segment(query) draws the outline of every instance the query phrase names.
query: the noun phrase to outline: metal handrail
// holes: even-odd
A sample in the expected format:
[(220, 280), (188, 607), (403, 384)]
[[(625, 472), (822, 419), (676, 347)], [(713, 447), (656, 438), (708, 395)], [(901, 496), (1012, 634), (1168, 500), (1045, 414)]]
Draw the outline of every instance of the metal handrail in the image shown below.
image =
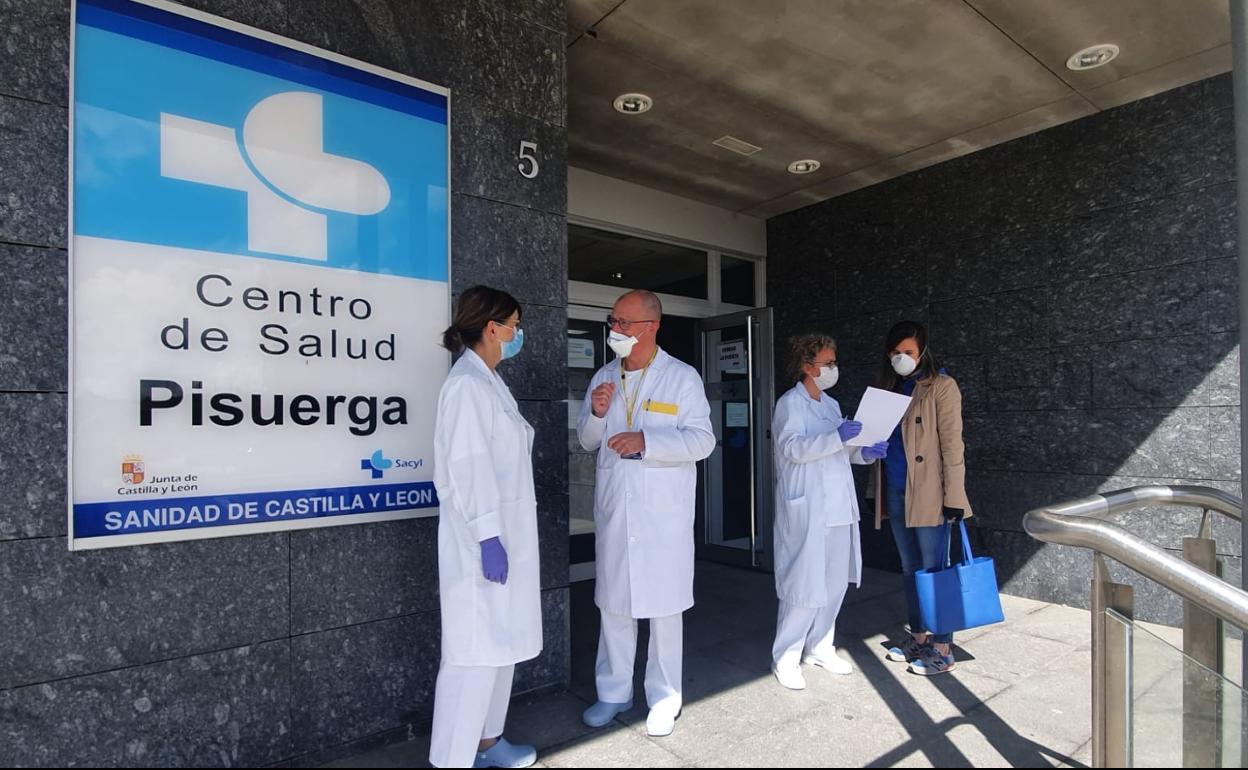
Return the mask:
[(1236, 520), (1242, 520), (1242, 500), (1221, 490), (1196, 486), (1151, 485), (1125, 489), (1040, 508), (1028, 512), (1023, 519), (1024, 530), (1034, 538), (1043, 542), (1087, 548), (1110, 557), (1241, 629), (1248, 630), (1248, 593), (1145, 541), (1101, 517), (1134, 509), (1147, 504), (1170, 506), (1194, 506), (1221, 513)]

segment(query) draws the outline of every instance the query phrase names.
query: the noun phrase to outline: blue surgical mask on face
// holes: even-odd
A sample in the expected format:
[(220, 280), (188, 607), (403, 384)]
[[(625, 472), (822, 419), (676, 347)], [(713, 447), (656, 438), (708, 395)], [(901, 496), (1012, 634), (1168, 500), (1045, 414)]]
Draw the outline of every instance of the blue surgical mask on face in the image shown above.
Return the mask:
[(524, 338), (523, 329), (517, 328), (512, 329), (513, 335), (511, 340), (503, 342), (502, 347), (501, 356), (504, 361), (517, 355), (522, 350)]

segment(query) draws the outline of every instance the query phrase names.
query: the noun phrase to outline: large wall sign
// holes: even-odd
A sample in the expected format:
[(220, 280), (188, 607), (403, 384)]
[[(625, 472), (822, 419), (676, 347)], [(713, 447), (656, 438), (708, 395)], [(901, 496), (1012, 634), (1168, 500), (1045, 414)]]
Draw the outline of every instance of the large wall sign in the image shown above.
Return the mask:
[(157, 0), (76, 0), (72, 67), (70, 548), (82, 549), (404, 518), (437, 513), (432, 464), (434, 406), (450, 357), (437, 346), (449, 318), (448, 91)]

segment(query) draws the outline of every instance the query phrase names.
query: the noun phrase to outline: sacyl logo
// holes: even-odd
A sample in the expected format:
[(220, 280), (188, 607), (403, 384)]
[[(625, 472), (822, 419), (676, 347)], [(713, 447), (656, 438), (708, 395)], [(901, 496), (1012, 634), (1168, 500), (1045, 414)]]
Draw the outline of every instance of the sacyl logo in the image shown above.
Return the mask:
[(394, 464), (392, 460), (384, 458), (383, 451), (379, 449), (372, 454), (370, 458), (361, 459), (361, 469), (371, 471), (371, 477), (374, 479), (379, 479), (383, 477), (384, 471), (390, 469)]
[(327, 260), (327, 212), (371, 215), (386, 209), (392, 195), (386, 178), (370, 164), (323, 152), (323, 107), (321, 94), (296, 91), (267, 96), (250, 110), (240, 133), (235, 127), (219, 125), (169, 113), (161, 113), (161, 176), (247, 192), (248, 248), (254, 251), (322, 261)]
[(423, 459), (389, 459), (384, 457), (383, 450), (377, 450), (368, 458), (362, 459), (360, 465), (361, 469), (370, 471), (373, 479), (382, 478), (384, 471), (392, 469), (416, 470), (423, 467)]

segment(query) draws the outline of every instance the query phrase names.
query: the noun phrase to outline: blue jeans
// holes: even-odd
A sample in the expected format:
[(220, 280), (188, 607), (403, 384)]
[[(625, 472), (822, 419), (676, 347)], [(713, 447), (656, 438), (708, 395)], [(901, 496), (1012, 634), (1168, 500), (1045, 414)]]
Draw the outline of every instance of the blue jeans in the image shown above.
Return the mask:
[[(907, 601), (910, 627), (913, 633), (921, 633), (924, 629), (920, 611), (914, 575), (921, 570), (943, 567), (948, 548), (947, 527), (943, 525), (910, 528), (906, 526), (904, 490), (885, 487), (885, 509), (888, 513), (893, 535), (902, 563), (903, 579)], [(952, 643), (953, 634), (932, 634), (931, 641), (937, 643)]]

